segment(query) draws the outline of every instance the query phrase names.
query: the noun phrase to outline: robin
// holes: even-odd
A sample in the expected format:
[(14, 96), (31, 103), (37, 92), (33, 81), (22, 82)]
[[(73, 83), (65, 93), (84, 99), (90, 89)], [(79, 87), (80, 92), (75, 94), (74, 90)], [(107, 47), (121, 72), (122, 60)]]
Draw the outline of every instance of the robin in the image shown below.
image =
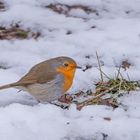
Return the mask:
[(77, 66), (76, 62), (71, 58), (67, 57), (56, 57), (42, 62), (36, 65), (29, 70), (29, 72), (18, 81), (10, 84), (5, 85), (0, 87), (0, 89), (12, 88), (12, 87), (29, 92), (37, 101), (42, 102), (51, 102), (58, 99), (63, 95), (66, 93), (66, 92), (71, 86), (72, 85), (75, 72), (76, 68), (82, 68), (78, 66)]

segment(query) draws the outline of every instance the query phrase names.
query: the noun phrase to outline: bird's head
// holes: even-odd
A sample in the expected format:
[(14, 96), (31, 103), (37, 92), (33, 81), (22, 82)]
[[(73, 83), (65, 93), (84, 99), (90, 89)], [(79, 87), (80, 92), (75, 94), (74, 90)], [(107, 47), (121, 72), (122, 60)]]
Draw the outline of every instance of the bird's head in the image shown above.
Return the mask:
[(66, 91), (71, 87), (73, 80), (76, 69), (76, 68), (80, 68), (78, 69), (82, 68), (79, 66), (78, 67), (76, 63), (72, 58), (66, 57), (58, 57), (57, 59), (56, 57), (57, 65), (56, 70), (57, 72), (63, 74), (64, 76), (65, 82), (64, 86), (65, 84), (64, 90)]

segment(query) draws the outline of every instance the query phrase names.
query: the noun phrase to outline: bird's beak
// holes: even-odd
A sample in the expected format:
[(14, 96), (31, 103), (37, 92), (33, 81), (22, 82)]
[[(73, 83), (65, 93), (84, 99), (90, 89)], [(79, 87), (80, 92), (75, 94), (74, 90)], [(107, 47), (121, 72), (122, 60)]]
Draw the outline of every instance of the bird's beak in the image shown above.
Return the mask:
[(80, 66), (70, 66), (73, 68), (78, 69), (82, 69), (82, 67)]
[(82, 69), (82, 67), (78, 66), (75, 67), (78, 69)]

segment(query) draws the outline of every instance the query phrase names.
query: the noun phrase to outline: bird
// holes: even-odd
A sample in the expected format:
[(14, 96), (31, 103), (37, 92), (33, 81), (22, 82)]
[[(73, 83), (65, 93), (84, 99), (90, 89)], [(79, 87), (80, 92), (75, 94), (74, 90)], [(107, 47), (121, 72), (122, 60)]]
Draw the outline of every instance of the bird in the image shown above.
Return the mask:
[(28, 73), (19, 80), (16, 82), (1, 86), (0, 85), (0, 90), (3, 89), (12, 88), (16, 88), (27, 92), (35, 98), (38, 102), (43, 102), (41, 103), (47, 102), (51, 103), (53, 101), (57, 100), (63, 95), (65, 95), (72, 85), (76, 69), (78, 68), (81, 69), (81, 67), (76, 64), (75, 60), (72, 59), (72, 58), (64, 56), (60, 56), (60, 57), (51, 58), (51, 59), (41, 62), (37, 64), (30, 69)]

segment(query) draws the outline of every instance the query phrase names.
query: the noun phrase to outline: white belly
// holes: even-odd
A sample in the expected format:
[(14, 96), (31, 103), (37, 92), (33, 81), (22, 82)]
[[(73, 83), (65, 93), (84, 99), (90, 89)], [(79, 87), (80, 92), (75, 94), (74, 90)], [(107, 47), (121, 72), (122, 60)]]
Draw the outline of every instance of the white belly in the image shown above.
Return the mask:
[(30, 94), (35, 97), (38, 101), (43, 102), (50, 102), (56, 100), (61, 97), (63, 93), (62, 88), (62, 87), (55, 84), (51, 84), (45, 83), (47, 84), (37, 84), (29, 85), (27, 89)]
[(41, 102), (50, 102), (56, 100), (61, 97), (64, 93), (63, 89), (62, 91), (63, 88), (62, 81), (60, 82), (61, 81), (56, 81), (56, 79), (52, 81), (47, 83), (41, 84), (36, 84), (38, 83), (30, 85), (29, 85), (25, 87), (21, 86), (16, 87), (16, 88), (29, 92), (32, 96), (36, 98), (36, 100), (37, 100)]

